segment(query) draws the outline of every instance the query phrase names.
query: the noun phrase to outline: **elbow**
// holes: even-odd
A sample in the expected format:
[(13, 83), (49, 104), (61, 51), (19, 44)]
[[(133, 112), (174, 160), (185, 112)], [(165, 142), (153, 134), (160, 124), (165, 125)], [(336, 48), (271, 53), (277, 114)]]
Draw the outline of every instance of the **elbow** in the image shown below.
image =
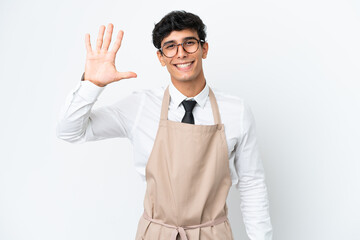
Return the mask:
[(83, 131), (77, 133), (64, 131), (61, 125), (62, 124), (58, 124), (56, 128), (56, 136), (57, 138), (65, 141), (71, 143), (79, 144), (85, 142), (85, 132)]

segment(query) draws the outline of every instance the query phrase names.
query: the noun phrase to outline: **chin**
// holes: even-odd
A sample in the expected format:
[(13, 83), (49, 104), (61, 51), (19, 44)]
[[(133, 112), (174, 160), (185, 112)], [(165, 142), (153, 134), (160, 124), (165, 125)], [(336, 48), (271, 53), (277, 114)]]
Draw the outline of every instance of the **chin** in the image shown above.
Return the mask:
[(181, 74), (179, 75), (174, 75), (173, 79), (177, 81), (185, 82), (188, 81), (192, 81), (196, 79), (197, 77), (197, 75), (193, 74)]
[(175, 80), (181, 82), (186, 82), (194, 80), (194, 78), (190, 77), (182, 77), (178, 78), (172, 78)]

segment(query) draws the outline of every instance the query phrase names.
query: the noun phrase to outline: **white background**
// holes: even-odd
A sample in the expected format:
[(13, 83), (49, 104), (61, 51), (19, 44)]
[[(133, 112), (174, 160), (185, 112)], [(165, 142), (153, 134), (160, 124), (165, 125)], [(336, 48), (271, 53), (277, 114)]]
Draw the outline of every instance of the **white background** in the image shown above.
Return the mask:
[[(360, 112), (360, 2), (353, 0), (346, 0), (208, 1), (89, 1), (75, 1), (15, 0), (0, 2), (0, 76), (1, 84), (0, 107), (1, 111), (0, 126), (0, 240), (57, 240), (134, 239), (138, 221), (142, 212), (145, 187), (133, 166), (132, 147), (128, 139), (110, 139), (82, 144), (71, 144), (56, 138), (55, 129), (58, 115), (68, 93), (77, 84), (84, 70), (86, 52), (84, 42), (85, 33), (89, 33), (94, 47), (99, 25), (113, 23), (115, 33), (121, 29), (125, 32), (123, 43), (115, 61), (119, 71), (135, 71), (139, 78), (124, 80), (107, 86), (94, 107), (110, 104), (137, 89), (155, 87), (169, 82), (169, 74), (157, 60), (151, 37), (154, 24), (170, 11), (183, 9), (199, 15), (208, 27), (209, 56), (204, 62), (205, 75), (209, 84), (224, 91), (243, 97), (251, 106), (256, 119), (258, 140), (266, 174), (275, 240), (359, 240), (360, 204)], [(230, 220), (236, 240), (247, 239), (240, 211), (239, 194), (233, 186), (228, 199)]]

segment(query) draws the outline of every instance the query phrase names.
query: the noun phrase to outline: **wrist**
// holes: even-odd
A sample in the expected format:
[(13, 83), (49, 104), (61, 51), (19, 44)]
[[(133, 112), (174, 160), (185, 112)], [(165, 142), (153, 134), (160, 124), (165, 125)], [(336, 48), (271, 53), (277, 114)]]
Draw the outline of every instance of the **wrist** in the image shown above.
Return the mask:
[(84, 80), (89, 81), (91, 82), (99, 87), (103, 87), (107, 86), (101, 83), (99, 83), (95, 81), (87, 79), (85, 79), (85, 72), (82, 74), (81, 81), (86, 81)]

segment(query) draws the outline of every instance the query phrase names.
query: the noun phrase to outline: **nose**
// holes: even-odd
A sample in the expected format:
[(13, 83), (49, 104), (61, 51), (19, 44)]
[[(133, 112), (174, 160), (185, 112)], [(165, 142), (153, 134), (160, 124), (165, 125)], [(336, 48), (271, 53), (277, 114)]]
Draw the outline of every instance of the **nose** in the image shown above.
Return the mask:
[(182, 58), (186, 57), (188, 53), (186, 52), (181, 44), (180, 44), (176, 47), (178, 48), (177, 51), (177, 56), (178, 58)]

